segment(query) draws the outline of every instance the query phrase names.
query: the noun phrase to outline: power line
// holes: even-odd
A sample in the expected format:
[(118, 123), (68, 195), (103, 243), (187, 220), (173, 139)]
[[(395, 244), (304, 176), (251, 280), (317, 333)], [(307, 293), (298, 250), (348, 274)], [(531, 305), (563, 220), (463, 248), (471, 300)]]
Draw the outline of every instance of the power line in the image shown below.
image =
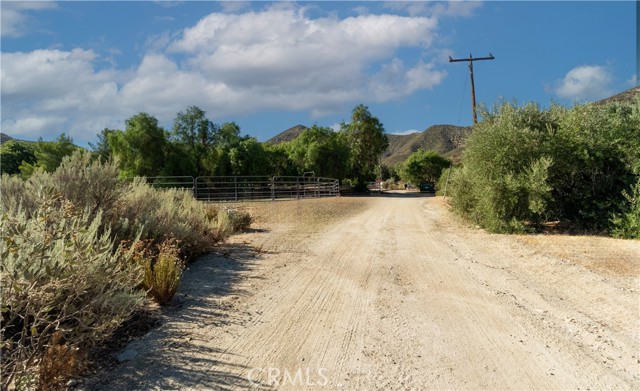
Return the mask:
[(494, 60), (495, 58), (490, 52), (489, 57), (485, 57), (473, 58), (471, 54), (470, 54), (469, 58), (458, 59), (454, 59), (449, 55), (449, 62), (455, 62), (468, 61), (469, 63), (470, 74), (471, 86), (472, 108), (473, 116), (473, 121), (475, 125), (477, 122), (476, 106), (475, 95), (474, 79), (473, 70), (473, 61), (486, 60)]

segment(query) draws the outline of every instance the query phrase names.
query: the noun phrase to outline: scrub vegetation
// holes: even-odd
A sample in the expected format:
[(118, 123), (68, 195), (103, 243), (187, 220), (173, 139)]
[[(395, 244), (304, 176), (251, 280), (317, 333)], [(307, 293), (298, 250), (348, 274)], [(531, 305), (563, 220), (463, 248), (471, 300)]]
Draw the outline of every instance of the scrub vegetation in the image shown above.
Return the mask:
[(76, 151), (70, 156), (63, 157), (60, 166), (50, 174), (38, 168), (26, 181), (16, 176), (2, 175), (1, 181), (0, 226), (1, 284), (2, 389), (54, 389), (82, 369), (88, 351), (103, 341), (150, 297), (163, 304), (171, 300), (178, 287), (184, 265), (199, 255), (211, 251), (215, 245), (233, 232), (250, 224), (251, 218), (236, 210), (232, 221), (227, 210), (196, 201), (189, 192), (174, 189), (157, 191), (140, 179), (125, 181), (119, 178), (120, 169), (115, 161), (101, 162), (85, 151)]
[[(483, 121), (476, 126), (467, 141), (461, 164), (452, 171), (449, 180), (449, 189), (454, 210), (492, 232), (523, 232), (536, 231), (552, 226), (566, 230), (591, 233), (609, 233), (617, 237), (640, 238), (640, 99), (630, 104), (589, 104), (567, 108), (555, 105), (543, 110), (536, 103), (520, 106), (504, 103), (483, 114)], [(449, 173), (445, 170), (441, 183)]]

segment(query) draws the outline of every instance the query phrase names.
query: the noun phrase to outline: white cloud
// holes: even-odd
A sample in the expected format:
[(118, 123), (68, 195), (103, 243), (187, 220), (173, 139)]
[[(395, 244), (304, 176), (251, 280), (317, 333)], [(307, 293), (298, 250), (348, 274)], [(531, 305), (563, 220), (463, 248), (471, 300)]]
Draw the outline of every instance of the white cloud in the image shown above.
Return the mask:
[(626, 84), (630, 87), (638, 86), (640, 83), (640, 82), (637, 75), (635, 74), (633, 74), (626, 82)]
[(400, 131), (396, 131), (389, 134), (395, 135), (399, 135), (403, 136), (404, 135), (408, 135), (416, 133), (420, 133), (420, 131), (419, 130), (411, 129), (410, 130)]
[(576, 67), (570, 70), (558, 84), (555, 93), (560, 97), (575, 100), (593, 100), (603, 98), (612, 94), (610, 86), (612, 79), (609, 69), (603, 66), (586, 65)]
[[(405, 17), (393, 15), (362, 15), (341, 20), (335, 17), (311, 19), (305, 15), (304, 8), (286, 7), (282, 6), (278, 8), (269, 8), (261, 12), (250, 12), (240, 15), (212, 14), (202, 19), (196, 26), (184, 30), (183, 35), (170, 46), (169, 51), (186, 53), (192, 55), (188, 62), (190, 69), (203, 75), (211, 80), (220, 80), (233, 89), (251, 89), (255, 94), (271, 95), (276, 98), (283, 95), (295, 96), (302, 90), (314, 92), (317, 98), (307, 104), (311, 107), (330, 93), (337, 98), (341, 96), (352, 99), (362, 96), (368, 96), (372, 89), (379, 90), (380, 78), (371, 79), (364, 73), (370, 64), (391, 57), (396, 49), (403, 47), (428, 48), (432, 43), (437, 25), (436, 19), (424, 17)], [(409, 76), (415, 78), (421, 75), (422, 79), (408, 89), (400, 85), (392, 96), (407, 95), (419, 88), (430, 88), (442, 79), (435, 71), (430, 75), (434, 77), (432, 84), (425, 81), (426, 72)], [(393, 88), (388, 82), (384, 87)], [(420, 63), (421, 70), (427, 70)]]
[(1, 67), (3, 130), (16, 137), (38, 129), (58, 134), (64, 131), (80, 143), (93, 140), (103, 127), (122, 128), (125, 119), (141, 111), (154, 115), (162, 122), (170, 122), (178, 111), (190, 105), (201, 106), (212, 119), (265, 110), (307, 111), (314, 119), (338, 112), (348, 105), (359, 102), (387, 101), (408, 96), (419, 90), (432, 88), (442, 82), (446, 74), (437, 61), (419, 60), (412, 63), (395, 57), (398, 49), (411, 49), (424, 56), (436, 38), (437, 18), (388, 15), (363, 15), (342, 19), (334, 15), (318, 18), (307, 17), (304, 7), (276, 2), (259, 12), (249, 11), (240, 14), (212, 13), (179, 33), (168, 32), (149, 39), (141, 62), (131, 69), (99, 69), (96, 64), (106, 62), (92, 50), (38, 50), (26, 53), (2, 53)]
[(23, 1), (10, 1), (12, 2), (0, 1), (1, 14), (0, 33), (3, 37), (18, 37), (27, 34), (29, 29), (29, 25), (33, 25), (34, 23), (33, 19), (29, 15), (31, 11), (37, 11), (49, 9), (53, 9), (57, 7), (56, 3), (52, 2), (38, 1), (39, 2)]

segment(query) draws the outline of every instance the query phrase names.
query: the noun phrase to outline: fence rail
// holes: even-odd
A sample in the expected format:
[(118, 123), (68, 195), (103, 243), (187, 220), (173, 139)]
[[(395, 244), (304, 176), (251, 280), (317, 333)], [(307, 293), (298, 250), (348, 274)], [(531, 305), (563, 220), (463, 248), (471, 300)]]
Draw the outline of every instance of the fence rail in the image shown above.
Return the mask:
[(156, 188), (178, 188), (192, 191), (196, 199), (206, 201), (233, 201), (295, 199), (327, 197), (336, 197), (340, 195), (338, 179), (307, 176), (277, 176), (273, 177), (263, 176), (215, 176), (201, 177), (179, 176), (168, 176), (166, 177), (149, 177), (145, 178), (150, 185)]

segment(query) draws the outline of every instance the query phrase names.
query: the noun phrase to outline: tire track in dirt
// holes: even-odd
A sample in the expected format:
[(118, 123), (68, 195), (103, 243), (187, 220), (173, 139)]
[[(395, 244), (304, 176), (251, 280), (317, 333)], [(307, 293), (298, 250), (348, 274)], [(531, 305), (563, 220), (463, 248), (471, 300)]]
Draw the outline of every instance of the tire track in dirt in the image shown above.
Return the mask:
[[(103, 389), (250, 390), (257, 389), (308, 390), (539, 389), (568, 389), (591, 388), (640, 389), (638, 318), (638, 276), (627, 277), (603, 276), (523, 244), (515, 237), (492, 235), (465, 226), (449, 213), (439, 197), (396, 196), (355, 199), (368, 205), (368, 209), (328, 225), (306, 228), (299, 222), (272, 225), (268, 230), (238, 236), (231, 240), (260, 252), (236, 284), (236, 288), (216, 298), (201, 290), (201, 302), (167, 319), (166, 330), (146, 335), (147, 343), (135, 345), (143, 352), (140, 358), (119, 367), (112, 375), (116, 379)], [(183, 285), (204, 277), (209, 262), (195, 263)], [(180, 349), (159, 348), (175, 334), (191, 341)], [(226, 324), (214, 322), (216, 312), (229, 320)], [(164, 360), (168, 362), (157, 371), (149, 364)]]

